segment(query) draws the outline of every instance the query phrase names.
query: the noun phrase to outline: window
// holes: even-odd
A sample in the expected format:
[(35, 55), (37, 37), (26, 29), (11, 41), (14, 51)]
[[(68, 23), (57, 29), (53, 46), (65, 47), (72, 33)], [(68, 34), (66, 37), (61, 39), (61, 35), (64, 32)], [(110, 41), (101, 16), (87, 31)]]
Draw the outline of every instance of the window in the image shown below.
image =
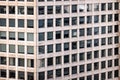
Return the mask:
[(15, 40), (15, 32), (9, 32), (9, 40)]
[(108, 51), (108, 56), (112, 56), (113, 51), (112, 48), (109, 48)]
[(18, 32), (18, 40), (24, 41), (24, 32)]
[(98, 23), (99, 21), (99, 15), (95, 15), (94, 18), (94, 23)]
[(37, 73), (39, 74), (39, 80), (44, 80), (45, 78), (45, 72), (41, 72)]
[(85, 66), (84, 65), (80, 65), (79, 68), (79, 73), (81, 73), (85, 71)]
[(111, 22), (113, 18), (112, 19), (112, 14), (108, 14), (108, 22)]
[(7, 63), (6, 59), (7, 61), (6, 57), (0, 57), (0, 64), (2, 65), (6, 65)]
[(115, 44), (119, 43), (119, 36), (115, 36), (114, 38), (114, 42)]
[(53, 58), (51, 57), (52, 58), (48, 58), (47, 61), (47, 66), (52, 66), (53, 64)]
[(16, 60), (15, 62), (15, 58), (11, 57), (9, 59), (9, 65), (11, 66), (15, 66)]
[(53, 44), (49, 44), (51, 45), (47, 45), (47, 53), (52, 53), (53, 51)]
[(38, 67), (45, 67), (45, 59), (40, 59), (39, 62), (40, 62), (40, 66)]
[(18, 45), (18, 53), (24, 54), (24, 45)]
[(72, 32), (72, 37), (77, 37), (77, 29), (73, 29)]
[(108, 60), (108, 67), (112, 67), (112, 63), (113, 65), (112, 61), (113, 60)]
[(9, 27), (15, 27), (15, 19), (9, 19)]
[(94, 47), (99, 46), (99, 39), (94, 39)]
[(105, 57), (106, 55), (106, 50), (104, 49), (102, 50), (101, 51), (101, 57)]
[(27, 20), (27, 28), (33, 28), (34, 26), (34, 20)]
[(55, 62), (56, 60), (56, 65), (61, 64), (62, 61), (61, 56), (56, 57), (56, 58)]
[(64, 13), (70, 13), (70, 6), (68, 5), (64, 5)]
[(1, 4), (0, 9), (0, 14), (6, 14), (6, 6), (2, 6)]
[(80, 53), (79, 55), (79, 59), (80, 61), (85, 60), (85, 53)]
[(53, 6), (47, 6), (47, 14), (53, 14)]
[(99, 27), (94, 27), (94, 35), (98, 35), (99, 33)]
[(92, 4), (87, 4), (87, 12), (91, 12), (92, 10)]
[(92, 64), (90, 63), (91, 64), (87, 64), (87, 71), (91, 71), (92, 69)]
[(77, 5), (72, 5), (72, 13), (76, 13), (77, 11)]
[(32, 72), (27, 72), (27, 80), (34, 80), (34, 73)]
[(53, 38), (53, 32), (47, 32), (47, 40), (52, 40)]
[(87, 24), (92, 23), (92, 16), (87, 16)]
[(87, 36), (92, 35), (92, 28), (87, 28)]
[(118, 25), (114, 25), (114, 32), (118, 32), (119, 30), (119, 26)]
[(32, 33), (27, 33), (27, 41), (34, 41), (34, 34)]
[(114, 49), (114, 55), (118, 55), (119, 53), (119, 48), (117, 47), (115, 48)]
[(64, 38), (69, 38), (69, 30), (64, 30)]
[(72, 62), (77, 62), (77, 54), (72, 54)]
[(95, 62), (94, 65), (94, 70), (98, 70), (99, 68), (99, 62)]
[(112, 26), (108, 26), (108, 33), (112, 33)]
[(39, 41), (44, 41), (45, 40), (45, 36), (44, 32), (40, 32), (42, 33), (39, 33)]
[(105, 34), (106, 32), (106, 26), (102, 26), (101, 29), (101, 34)]
[(18, 79), (23, 79), (24, 80), (25, 78), (24, 74), (25, 75), (26, 74), (22, 71), (18, 71)]
[(105, 73), (101, 73), (101, 79), (104, 80), (106, 79), (106, 73), (104, 72)]
[(69, 74), (69, 67), (65, 68), (64, 69), (64, 76), (70, 75)]
[(32, 59), (27, 59), (27, 67), (34, 67), (34, 60)]
[(56, 77), (61, 77), (62, 73), (61, 69), (56, 69)]
[(64, 58), (64, 63), (69, 63), (69, 55), (65, 55)]
[(53, 27), (53, 19), (47, 19), (47, 27)]
[(9, 70), (9, 78), (15, 78), (16, 76), (16, 74), (14, 70)]
[(88, 51), (90, 52), (87, 52), (87, 60), (92, 59), (92, 51)]
[(69, 18), (64, 18), (64, 26), (69, 26)]
[(119, 66), (119, 59), (114, 59), (114, 66)]
[(108, 10), (112, 10), (112, 5), (113, 7), (112, 3), (108, 3)]
[(92, 47), (92, 40), (87, 40), (87, 47)]
[(18, 6), (18, 13), (19, 15), (23, 15), (24, 13), (24, 6)]
[(108, 79), (112, 78), (112, 71), (109, 71), (108, 74)]
[(64, 43), (64, 51), (69, 50), (69, 43)]
[(2, 77), (6, 78), (7, 74), (7, 71), (3, 69), (0, 69), (0, 77)]
[(47, 79), (53, 78), (53, 70), (49, 70), (48, 72), (47, 70)]
[(77, 66), (73, 66), (71, 72), (72, 70), (72, 74), (77, 74)]
[(23, 58), (18, 58), (18, 66), (24, 67), (24, 62), (25, 62)]
[(85, 77), (80, 77), (79, 80), (85, 80)]
[(101, 22), (106, 22), (106, 15), (101, 15)]
[(0, 39), (6, 39), (6, 31), (0, 31)]
[(119, 72), (120, 71), (116, 70), (114, 72), (114, 77), (119, 77)]
[(18, 27), (23, 28), (24, 26), (24, 19), (18, 19)]
[(79, 24), (84, 24), (85, 22), (85, 18), (86, 17), (82, 16), (80, 17), (79, 18)]
[(77, 25), (77, 17), (72, 17), (72, 25)]
[(0, 26), (4, 26), (5, 28), (6, 24), (6, 19), (4, 18), (0, 18)]
[(106, 68), (106, 62), (104, 61), (101, 62), (101, 66), (102, 70), (104, 68)]
[(61, 50), (61, 44), (57, 43), (59, 44), (56, 44), (56, 52), (60, 52)]
[(101, 45), (106, 45), (106, 38), (101, 38)]
[(27, 14), (30, 15), (34, 15), (34, 8), (31, 6), (27, 6)]
[(94, 80), (99, 80), (99, 74), (94, 74)]
[(78, 4), (79, 12), (85, 12), (85, 4), (80, 4), (79, 6)]
[(79, 29), (79, 36), (85, 36), (85, 29), (83, 28), (81, 29)]
[(115, 2), (114, 5), (114, 10), (119, 10), (119, 2)]
[(9, 6), (9, 14), (15, 14), (15, 6)]
[(61, 18), (56, 18), (56, 22), (55, 20), (56, 24), (55, 22), (56, 27), (61, 26), (62, 25), (62, 21)]
[(56, 14), (60, 14), (62, 11), (61, 5), (58, 5), (54, 8), (56, 8)]
[(38, 10), (39, 13), (37, 14), (41, 15), (45, 14), (45, 7), (43, 6), (39, 6), (38, 9)]
[(106, 3), (101, 3), (101, 11), (105, 11), (106, 9)]
[(6, 52), (6, 44), (0, 44), (0, 52)]
[(32, 46), (27, 46), (27, 54), (34, 54), (34, 47)]
[(15, 53), (15, 45), (11, 45), (10, 43), (9, 48), (9, 52), (11, 53)]
[(39, 54), (44, 54), (45, 52), (45, 46), (39, 46)]
[(94, 6), (94, 11), (99, 11), (99, 3), (95, 3)]
[(44, 19), (40, 19), (38, 22), (39, 26), (39, 28), (44, 28), (45, 26), (45, 20)]
[(119, 21), (119, 14), (114, 14), (114, 21)]
[(56, 39), (61, 39), (61, 31), (56, 31)]
[(112, 37), (108, 37), (108, 45), (112, 44), (113, 40), (112, 42)]

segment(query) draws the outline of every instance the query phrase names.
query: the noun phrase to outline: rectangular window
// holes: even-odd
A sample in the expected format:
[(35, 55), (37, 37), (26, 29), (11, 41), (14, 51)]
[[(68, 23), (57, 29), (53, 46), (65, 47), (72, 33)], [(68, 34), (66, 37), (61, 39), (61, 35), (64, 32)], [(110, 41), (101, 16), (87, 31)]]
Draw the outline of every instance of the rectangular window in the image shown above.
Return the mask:
[(34, 34), (32, 33), (27, 33), (27, 41), (34, 41)]
[(18, 40), (23, 41), (24, 41), (24, 32), (18, 32)]
[(18, 58), (18, 66), (24, 67), (24, 62), (25, 62), (23, 58)]
[(2, 77), (6, 78), (7, 76), (7, 71), (3, 69), (0, 69), (0, 77)]
[(47, 6), (47, 14), (53, 14), (53, 6)]
[(0, 26), (4, 27), (3, 26), (5, 27), (6, 25), (6, 19), (4, 18), (0, 18)]
[(9, 19), (9, 27), (15, 27), (15, 19)]
[(6, 57), (0, 57), (0, 64), (2, 65), (6, 65), (7, 64), (7, 60)]
[(0, 14), (6, 14), (6, 6), (2, 6), (1, 4), (0, 9)]
[(45, 46), (39, 46), (39, 54), (44, 54), (45, 52)]
[(15, 45), (9, 45), (9, 52), (11, 53), (15, 53)]
[(72, 5), (72, 13), (76, 13), (77, 11), (77, 5)]
[(34, 28), (34, 20), (27, 20), (27, 28)]
[(19, 15), (23, 15), (24, 13), (24, 6), (18, 6), (18, 13)]
[(38, 9), (38, 14), (41, 15), (45, 14), (45, 7), (43, 6), (39, 6)]
[(0, 52), (6, 52), (6, 44), (0, 44)]
[(16, 12), (15, 7), (15, 6), (9, 6), (9, 14), (15, 14), (15, 10)]
[(11, 66), (15, 66), (16, 60), (15, 62), (15, 58), (11, 57), (9, 59), (9, 65)]
[(45, 36), (44, 32), (40, 32), (42, 33), (39, 33), (39, 41), (44, 41), (45, 40)]
[(44, 28), (45, 26), (45, 20), (44, 19), (40, 19), (38, 22), (39, 28)]
[(56, 14), (60, 14), (62, 11), (61, 5), (58, 5), (54, 8), (56, 8)]
[(24, 54), (24, 45), (18, 45), (18, 53), (20, 53)]
[(22, 71), (18, 71), (18, 79), (23, 79), (24, 80), (25, 78), (25, 73)]
[(56, 52), (60, 52), (61, 50), (61, 44), (56, 44)]
[(27, 67), (34, 67), (34, 60), (32, 59), (27, 59)]
[(32, 46), (27, 46), (27, 54), (34, 54), (34, 47)]
[(0, 31), (0, 39), (6, 39), (6, 31)]
[(24, 26), (24, 19), (18, 19), (18, 27), (23, 28)]
[(9, 40), (15, 40), (15, 32), (9, 32)]
[(85, 41), (81, 40), (83, 41), (79, 41), (79, 48), (84, 48), (85, 46)]
[(30, 6), (27, 6), (27, 14), (30, 15), (34, 15), (34, 7)]
[(48, 58), (47, 61), (47, 66), (52, 66), (53, 64), (53, 58), (51, 57), (52, 58)]
[(79, 12), (85, 12), (85, 4), (81, 4), (77, 7), (79, 8)]
[(40, 62), (40, 66), (38, 67), (45, 67), (45, 59), (40, 59), (39, 62)]
[(9, 70), (9, 78), (15, 78), (16, 76), (16, 72), (13, 70)]
[(49, 44), (51, 45), (47, 45), (47, 53), (52, 53), (53, 51), (53, 44)]

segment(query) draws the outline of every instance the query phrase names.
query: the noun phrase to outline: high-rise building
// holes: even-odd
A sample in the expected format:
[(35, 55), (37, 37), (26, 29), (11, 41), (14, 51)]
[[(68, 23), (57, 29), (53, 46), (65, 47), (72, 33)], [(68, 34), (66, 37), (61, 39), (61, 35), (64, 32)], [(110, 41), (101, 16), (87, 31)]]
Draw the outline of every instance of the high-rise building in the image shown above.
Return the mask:
[(119, 16), (120, 18), (119, 12), (120, 6), (119, 0), (62, 0), (0, 0), (0, 80), (120, 80), (119, 76), (120, 71), (119, 53), (120, 52), (119, 45), (119, 30), (120, 32), (119, 25)]

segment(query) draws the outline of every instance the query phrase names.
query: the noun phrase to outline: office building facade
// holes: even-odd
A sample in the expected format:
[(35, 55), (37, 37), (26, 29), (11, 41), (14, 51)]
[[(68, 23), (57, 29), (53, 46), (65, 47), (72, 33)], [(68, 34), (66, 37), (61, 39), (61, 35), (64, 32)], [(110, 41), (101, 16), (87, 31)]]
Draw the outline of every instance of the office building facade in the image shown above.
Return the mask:
[(119, 12), (120, 6), (119, 0), (0, 0), (0, 80), (119, 80), (119, 52), (119, 33), (120, 29), (119, 28)]

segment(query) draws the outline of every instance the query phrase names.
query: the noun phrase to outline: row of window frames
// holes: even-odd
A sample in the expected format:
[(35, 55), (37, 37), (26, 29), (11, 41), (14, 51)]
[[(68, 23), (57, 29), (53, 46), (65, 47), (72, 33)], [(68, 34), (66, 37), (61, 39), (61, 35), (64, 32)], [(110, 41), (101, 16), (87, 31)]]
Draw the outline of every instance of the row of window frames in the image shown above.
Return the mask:
[[(14, 57), (10, 57), (9, 60), (9, 66), (16, 66), (17, 65), (23, 67), (25, 66), (25, 59), (23, 58), (18, 58), (18, 64), (16, 64), (16, 59)], [(34, 60), (32, 59), (27, 59), (27, 67), (34, 67)], [(7, 58), (5, 57), (0, 57), (0, 64), (3, 65), (7, 65)]]
[[(71, 13), (69, 12), (73, 13), (77, 13), (79, 10), (79, 12), (83, 12), (87, 11), (88, 12), (95, 11), (99, 11), (100, 10), (100, 6), (99, 3), (94, 3), (96, 4), (86, 4), (87, 5), (83, 4), (77, 4), (79, 5), (75, 4), (70, 6), (71, 5), (67, 5), (61, 6), (63, 5), (50, 6), (44, 7), (46, 6), (39, 6), (38, 9), (38, 14), (40, 15), (44, 15), (47, 11), (47, 14), (53, 14), (54, 13), (54, 9), (55, 7), (55, 12), (56, 14), (65, 13)], [(108, 3), (108, 7), (106, 7), (106, 4), (102, 3), (101, 4), (101, 11), (105, 11), (106, 9), (109, 10), (113, 10), (113, 5), (112, 7), (113, 3)], [(114, 10), (119, 10), (119, 4), (120, 3), (116, 2), (114, 4)], [(93, 5), (94, 5), (94, 11), (93, 9)]]
[[(44, 72), (39, 72), (38, 77), (39, 75), (39, 79), (37, 80), (44, 80), (45, 79), (45, 75), (48, 76), (46, 78), (49, 79), (54, 77), (55, 74), (55, 77), (61, 77), (63, 74), (63, 76), (67, 76), (70, 75), (70, 68), (68, 67), (64, 68), (63, 70), (61, 69), (56, 69), (54, 73), (54, 70), (50, 70), (46, 72), (45, 72), (43, 71)], [(72, 75), (77, 74), (77, 66), (73, 66), (72, 68), (71, 66), (71, 73)], [(119, 77), (119, 70), (114, 70), (114, 78)], [(104, 71), (102, 74), (101, 72), (101, 76), (102, 80), (106, 79), (106, 74)], [(109, 71), (110, 73), (108, 75), (108, 79), (109, 79), (113, 77), (113, 73), (112, 75), (113, 71)], [(98, 77), (99, 74), (96, 75), (98, 76), (94, 77), (94, 80), (100, 80), (99, 79), (99, 75)], [(90, 77), (87, 79), (85, 80), (93, 80), (92, 78), (92, 74), (91, 77)], [(44, 73), (48, 73), (46, 74)], [(63, 73), (62, 74), (62, 72), (63, 72)], [(94, 75), (95, 75), (95, 74), (94, 73)], [(104, 74), (104, 75), (103, 76), (103, 74)], [(89, 79), (90, 78), (92, 79)]]
[(8, 49), (7, 49), (7, 45), (5, 44), (0, 44), (0, 52), (8, 52), (6, 51), (9, 50), (9, 54), (10, 53), (14, 53), (19, 52), (17, 53), (24, 54), (25, 52), (25, 48), (26, 48), (27, 52), (26, 50), (27, 54), (34, 54), (34, 47), (32, 46), (26, 46), (26, 47), (24, 45), (20, 45), (16, 46), (12, 44), (9, 45), (9, 49)]
[[(82, 49), (86, 47), (86, 48), (90, 48), (94, 46), (95, 47), (99, 47), (101, 45), (102, 46), (103, 46), (107, 45), (108, 42), (108, 45), (111, 45), (113, 44), (113, 40), (112, 42), (113, 38), (112, 37), (108, 37), (108, 41), (106, 44), (106, 38), (101, 39), (101, 44), (100, 44), (100, 40), (99, 42), (100, 39), (88, 40), (84, 41), (85, 40), (79, 41), (79, 44), (78, 43), (77, 41), (69, 43), (70, 42), (66, 42), (62, 44), (59, 43), (55, 45), (51, 44), (44, 46), (46, 45), (43, 45), (39, 46), (39, 54), (52, 53), (54, 52), (54, 49), (56, 53), (57, 52), (61, 52), (62, 50), (67, 51), (71, 49), (71, 50), (75, 50), (79, 48), (79, 49)], [(119, 43), (119, 39), (118, 36), (114, 38), (117, 40), (114, 40), (114, 43), (117, 44)], [(92, 44), (93, 42), (94, 40), (94, 44)], [(79, 46), (78, 48), (78, 44)], [(55, 49), (54, 48), (55, 46)]]
[[(23, 79), (24, 80), (25, 78), (25, 72), (24, 71), (20, 71), (16, 72), (15, 70), (9, 70), (7, 74), (7, 70), (5, 69), (0, 69), (0, 77), (3, 78), (8, 78), (6, 77), (12, 78), (16, 78), (18, 72), (18, 79)], [(27, 80), (34, 80), (34, 73), (32, 72), (27, 72)], [(8, 76), (6, 75), (9, 74)]]
[[(25, 40), (25, 33), (23, 32), (18, 32), (18, 40), (23, 41)], [(26, 34), (27, 38), (26, 40), (29, 41), (34, 41), (34, 33), (28, 33)], [(9, 40), (16, 40), (16, 33), (14, 32), (9, 32)], [(0, 39), (7, 39), (7, 35), (6, 31), (0, 31)]]
[[(48, 27), (61, 26), (67, 26), (74, 25), (78, 25), (78, 23), (81, 24), (86, 24), (84, 23), (88, 24), (95, 23), (99, 23), (100, 21), (100, 16), (99, 15), (96, 15), (92, 16), (82, 16), (78, 18), (79, 17), (71, 17), (73, 18), (66, 17), (62, 19), (63, 18), (59, 18), (53, 19), (52, 18), (50, 19), (44, 20), (46, 19), (40, 19), (38, 22), (39, 29), (40, 28)], [(120, 20), (119, 19), (119, 14), (114, 14), (114, 15), (113, 17), (113, 14), (109, 14), (107, 15), (101, 15), (101, 22), (106, 22), (106, 20), (109, 22), (116, 21)], [(94, 19), (91, 18), (95, 17), (94, 18)], [(109, 19), (107, 20), (106, 18), (107, 18)], [(112, 18), (114, 17), (114, 19)], [(79, 18), (79, 22), (78, 20)]]
[[(62, 57), (63, 56), (58, 56), (54, 58), (50, 57), (51, 58), (44, 59), (44, 58), (39, 60), (39, 66), (40, 68), (43, 67), (47, 66), (60, 65), (63, 63), (65, 64), (68, 63), (73, 63), (78, 61), (78, 59), (77, 61), (78, 57), (77, 54), (73, 54), (72, 53), (71, 58), (70, 60), (70, 55), (65, 55)], [(85, 53), (80, 53), (79, 56), (79, 61), (86, 60), (85, 59)], [(87, 51), (86, 58), (87, 60), (91, 60), (92, 58), (92, 54), (91, 54), (88, 52)], [(119, 64), (119, 59), (115, 59), (114, 62), (114, 66), (118, 66)], [(112, 67), (112, 63), (111, 65), (112, 61), (113, 60), (108, 60), (108, 67)], [(99, 52), (95, 54), (94, 53), (94, 58), (99, 58)], [(94, 62), (98, 64), (95, 65), (99, 67), (99, 63), (98, 62)], [(108, 52), (108, 56), (112, 55), (112, 52), (110, 55)], [(102, 54), (101, 55), (102, 57)], [(55, 61), (55, 62), (54, 63), (54, 61)], [(47, 64), (46, 65), (46, 63), (47, 63)]]
[[(97, 35), (99, 35), (100, 31), (99, 32), (99, 27), (94, 27), (94, 32), (91, 30), (93, 30), (92, 26), (91, 28), (83, 29), (85, 28), (79, 29), (79, 33), (77, 29), (75, 29), (71, 30), (71, 33), (70, 30), (58, 31), (54, 32), (46, 32), (48, 33), (42, 32), (38, 34), (39, 40), (40, 41), (45, 41), (45, 39), (49, 40), (53, 40), (53, 38), (57, 39), (61, 39), (62, 38), (62, 34), (63, 34), (63, 38), (70, 38), (70, 35), (72, 39), (72, 37), (76, 37), (81, 36), (79, 37), (83, 36), (88, 35), (86, 36), (91, 36), (92, 34)], [(101, 27), (101, 34), (106, 34), (107, 31), (107, 34), (112, 33), (113, 33), (113, 26), (107, 26), (109, 27), (103, 26), (105, 27)], [(114, 27), (114, 32), (118, 32), (119, 31), (119, 27), (117, 26)]]
[[(15, 14), (17, 11), (17, 14), (21, 14), (19, 15), (25, 14), (24, 7), (25, 6), (18, 6), (18, 10), (14, 9), (17, 7), (15, 6), (8, 6), (8, 10), (7, 9), (7, 7), (3, 5), (4, 6), (0, 6), (0, 14), (6, 14), (7, 12), (8, 11), (8, 14)], [(26, 14), (29, 15), (34, 15), (34, 7), (32, 6), (27, 6), (27, 10), (26, 8), (27, 12)]]
[[(28, 19), (30, 20), (18, 19), (16, 23), (15, 19), (9, 19), (8, 22), (9, 22), (8, 26), (11, 27), (15, 27), (17, 22), (19, 24), (17, 26), (21, 28), (24, 28), (25, 24), (25, 20), (27, 24), (26, 23), (27, 28), (34, 28), (34, 20)], [(0, 18), (0, 26), (5, 26), (3, 27), (7, 26), (7, 20), (4, 18)]]
[[(92, 75), (89, 75), (85, 77), (85, 76), (79, 78), (79, 80), (103, 80), (109, 79), (118, 78), (119, 76), (119, 70), (114, 70), (114, 74), (113, 71), (102, 72), (101, 74), (94, 74), (93, 79), (92, 79)], [(76, 78), (75, 80), (77, 80)], [(114, 77), (113, 78), (113, 76), (114, 76)]]

